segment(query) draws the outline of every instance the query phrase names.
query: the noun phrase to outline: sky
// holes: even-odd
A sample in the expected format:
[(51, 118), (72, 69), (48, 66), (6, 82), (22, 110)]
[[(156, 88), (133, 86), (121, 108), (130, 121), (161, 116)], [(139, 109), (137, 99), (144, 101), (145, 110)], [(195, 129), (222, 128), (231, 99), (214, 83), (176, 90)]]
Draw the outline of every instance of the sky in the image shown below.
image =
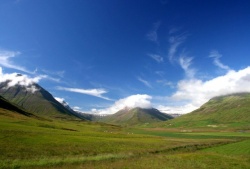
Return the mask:
[[(14, 79), (11, 85), (20, 84), (26, 86), (34, 82), (39, 84), (60, 101), (65, 100), (73, 109), (88, 113), (111, 114), (125, 107), (138, 107), (147, 108), (154, 107), (166, 113), (177, 113), (184, 114), (196, 109), (213, 97), (238, 92), (250, 92), (250, 1), (244, 0), (118, 0), (0, 0), (0, 83), (8, 79)], [(17, 76), (18, 72), (24, 76)], [(28, 89), (35, 92), (33, 88)]]

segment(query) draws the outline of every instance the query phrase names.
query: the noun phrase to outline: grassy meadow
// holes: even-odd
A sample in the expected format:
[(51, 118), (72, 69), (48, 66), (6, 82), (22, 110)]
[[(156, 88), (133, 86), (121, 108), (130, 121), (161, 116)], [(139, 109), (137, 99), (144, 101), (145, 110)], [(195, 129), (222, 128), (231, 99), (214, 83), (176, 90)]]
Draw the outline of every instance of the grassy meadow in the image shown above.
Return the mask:
[(79, 121), (65, 121), (55, 120), (51, 121), (32, 118), (27, 117), (10, 112), (5, 112), (8, 110), (0, 110), (0, 168), (91, 168), (160, 168), (250, 168), (250, 132), (235, 132), (228, 130), (220, 131), (216, 130), (212, 131), (184, 131), (179, 129), (157, 128), (126, 128), (102, 123), (98, 123)]

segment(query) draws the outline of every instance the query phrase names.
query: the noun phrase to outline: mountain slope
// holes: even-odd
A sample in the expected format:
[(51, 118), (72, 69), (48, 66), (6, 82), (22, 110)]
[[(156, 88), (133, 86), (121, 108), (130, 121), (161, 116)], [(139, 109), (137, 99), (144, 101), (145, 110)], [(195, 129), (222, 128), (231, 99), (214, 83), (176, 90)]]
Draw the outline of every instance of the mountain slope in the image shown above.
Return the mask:
[(215, 128), (220, 127), (250, 127), (250, 93), (238, 93), (234, 94), (229, 95), (216, 97), (211, 99), (206, 103), (196, 110), (190, 113), (181, 116), (168, 122), (173, 127), (211, 127)]
[(2, 82), (4, 83), (0, 83), (0, 95), (10, 102), (15, 104), (28, 111), (38, 116), (45, 118), (50, 118), (71, 119), (79, 119), (79, 117), (78, 117), (70, 111), (57, 101), (56, 101), (52, 95), (40, 86), (37, 84), (32, 84), (32, 90), (27, 90), (27, 86), (16, 85), (9, 87), (8, 86), (8, 82)]
[(31, 117), (35, 117), (34, 115), (22, 109), (17, 106), (12, 104), (2, 97), (0, 95), (0, 114), (2, 115), (6, 115), (8, 116), (14, 114), (18, 114)]
[(125, 125), (141, 125), (147, 123), (151, 123), (169, 120), (170, 119), (172, 119), (173, 118), (169, 115), (162, 113), (156, 109), (151, 109), (135, 108), (131, 109), (125, 108), (112, 115), (106, 116), (104, 117), (100, 120), (99, 121), (112, 124)]

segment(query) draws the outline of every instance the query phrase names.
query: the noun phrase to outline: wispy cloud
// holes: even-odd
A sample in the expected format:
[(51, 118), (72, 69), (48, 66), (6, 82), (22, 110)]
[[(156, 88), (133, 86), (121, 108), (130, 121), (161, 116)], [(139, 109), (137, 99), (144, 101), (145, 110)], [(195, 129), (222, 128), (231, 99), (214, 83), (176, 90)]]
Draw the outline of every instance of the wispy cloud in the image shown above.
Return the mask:
[(107, 100), (113, 100), (111, 99), (107, 97), (106, 97), (102, 95), (108, 92), (104, 89), (98, 88), (100, 89), (87, 89), (75, 88), (71, 88), (61, 87), (59, 86), (55, 88), (58, 90), (62, 90), (72, 92), (84, 94), (93, 96), (101, 98)]
[(147, 81), (143, 79), (140, 77), (136, 78), (146, 86), (150, 88), (152, 88), (151, 84)]
[[(9, 68), (13, 69), (27, 73), (31, 75), (36, 75), (38, 77), (42, 77), (40, 78), (50, 80), (56, 82), (60, 82), (60, 79), (62, 76), (63, 78), (64, 71), (60, 71), (54, 72), (50, 71), (42, 70), (43, 73), (49, 74), (51, 74), (49, 75), (39, 74), (38, 72), (40, 71), (37, 69), (36, 69), (33, 71), (29, 71), (28, 69), (13, 62), (11, 59), (16, 57), (22, 53), (18, 52), (17, 52), (5, 50), (0, 50), (0, 66), (7, 68)], [(61, 77), (59, 78), (55, 78), (50, 75), (54, 75)]]
[(159, 76), (163, 77), (165, 74), (165, 72), (163, 71), (155, 71), (155, 75), (156, 74)]
[(186, 40), (187, 35), (188, 34), (184, 33), (179, 35), (173, 36), (175, 35), (170, 36), (169, 41), (170, 46), (168, 52), (168, 57), (171, 62), (172, 62), (178, 50), (178, 48), (183, 42), (184, 44), (185, 38)]
[(169, 35), (172, 35), (176, 33), (181, 30), (181, 27), (171, 27), (173, 28), (169, 29)]
[(173, 82), (163, 79), (164, 80), (158, 80), (155, 82), (162, 84), (164, 86), (169, 86), (171, 88), (175, 88), (175, 86)]
[(158, 38), (158, 33), (157, 32), (161, 24), (161, 22), (159, 21), (155, 23), (154, 22), (152, 30), (149, 31), (146, 35), (146, 36), (148, 39), (149, 40), (153, 42), (158, 44), (159, 43)]
[(31, 74), (35, 73), (28, 70), (24, 67), (20, 66), (16, 64), (11, 61), (11, 58), (15, 57), (21, 54), (20, 52), (17, 52), (5, 50), (0, 50), (0, 65), (7, 68), (10, 68), (21, 71), (27, 73)]
[(164, 62), (163, 56), (162, 58), (160, 55), (154, 54), (148, 54), (148, 56), (149, 56), (153, 59), (159, 63)]
[(47, 74), (48, 74), (60, 77), (61, 78), (63, 78), (65, 73), (65, 71), (64, 70), (60, 71), (52, 71), (44, 69), (41, 70), (41, 71)]
[(215, 51), (211, 51), (209, 57), (213, 58), (214, 60), (213, 59), (214, 64), (220, 68), (228, 71), (231, 70), (229, 66), (223, 64), (220, 60), (220, 59), (222, 56), (218, 51), (214, 50)]
[(196, 69), (190, 68), (190, 66), (192, 63), (193, 58), (192, 57), (188, 57), (184, 55), (182, 55), (179, 59), (179, 63), (182, 69), (184, 70), (187, 77), (188, 78), (193, 78), (194, 76), (196, 71), (194, 70)]

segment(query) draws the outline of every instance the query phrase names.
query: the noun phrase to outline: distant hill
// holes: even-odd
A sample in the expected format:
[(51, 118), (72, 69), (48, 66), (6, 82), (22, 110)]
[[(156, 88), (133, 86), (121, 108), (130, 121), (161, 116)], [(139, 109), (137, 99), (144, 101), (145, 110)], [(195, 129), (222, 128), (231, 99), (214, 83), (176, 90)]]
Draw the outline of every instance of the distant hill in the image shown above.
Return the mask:
[(131, 109), (125, 108), (112, 115), (109, 115), (102, 118), (99, 121), (111, 124), (124, 125), (141, 125), (147, 123), (153, 123), (163, 121), (165, 121), (173, 118), (173, 117), (164, 113), (163, 113), (156, 109), (150, 108), (152, 109), (135, 108)]
[(212, 98), (198, 109), (190, 113), (183, 115), (172, 120), (168, 121), (167, 125), (174, 127), (209, 127), (214, 128), (223, 127), (221, 128), (229, 127), (238, 128), (236, 127), (243, 128), (250, 128), (250, 93), (238, 93), (222, 96)]
[(77, 120), (75, 119), (80, 119), (79, 116), (78, 116), (71, 111), (66, 108), (60, 103), (56, 100), (54, 98), (50, 93), (37, 84), (33, 84), (33, 89), (36, 88), (33, 91), (27, 90), (25, 86), (17, 85), (11, 87), (7, 87), (8, 82), (2, 82), (4, 83), (0, 83), (0, 95), (10, 102), (15, 104), (19, 106), (23, 109), (36, 115), (45, 118), (51, 118), (68, 119)]

